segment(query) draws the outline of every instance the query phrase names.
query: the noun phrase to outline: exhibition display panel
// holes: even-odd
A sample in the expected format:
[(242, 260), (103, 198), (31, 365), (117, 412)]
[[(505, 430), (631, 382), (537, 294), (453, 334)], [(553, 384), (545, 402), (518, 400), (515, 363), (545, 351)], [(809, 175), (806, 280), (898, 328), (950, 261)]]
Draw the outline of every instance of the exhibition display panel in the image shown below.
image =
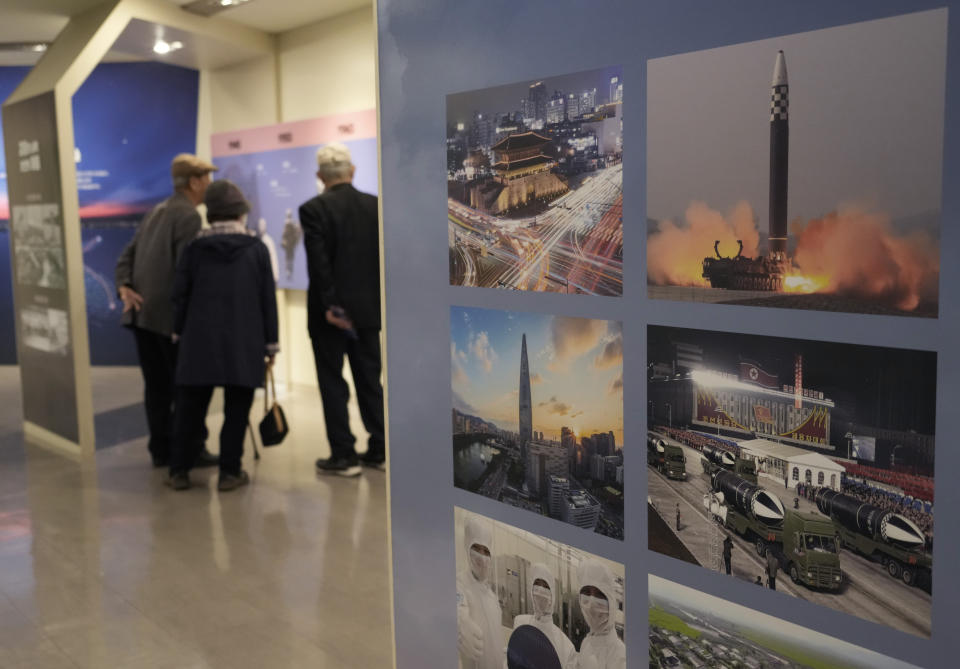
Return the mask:
[[(589, 10), (577, 2), (467, 5), (385, 2), (378, 4), (381, 176), (396, 666), (523, 667), (951, 667), (955, 656), (956, 574), (938, 565), (956, 549), (960, 535), (934, 508), (953, 509), (956, 487), (933, 484), (960, 468), (944, 419), (960, 398), (955, 264), (940, 261), (958, 247), (956, 182), (960, 169), (957, 47), (953, 4), (890, 1), (849, 4), (608, 3)], [(647, 635), (633, 616), (647, 603)]]

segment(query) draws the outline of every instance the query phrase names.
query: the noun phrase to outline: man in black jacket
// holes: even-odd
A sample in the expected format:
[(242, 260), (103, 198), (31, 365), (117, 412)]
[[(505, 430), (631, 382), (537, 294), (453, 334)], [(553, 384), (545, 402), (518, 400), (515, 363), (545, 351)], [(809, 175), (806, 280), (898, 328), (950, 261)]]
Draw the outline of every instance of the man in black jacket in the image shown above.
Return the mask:
[[(145, 387), (144, 399), (150, 436), (148, 446), (155, 467), (167, 466), (169, 460), (175, 390), (174, 377), (177, 349), (171, 338), (173, 322), (172, 290), (177, 261), (184, 248), (196, 237), (201, 228), (201, 218), (196, 208), (203, 200), (215, 166), (191, 154), (179, 154), (172, 161), (171, 172), (175, 193), (152, 209), (137, 229), (134, 237), (122, 252), (115, 269), (115, 281), (123, 307), (123, 324), (131, 328), (134, 334)], [(218, 458), (202, 448), (196, 466), (211, 466), (218, 464)]]
[[(381, 384), (379, 242), (378, 205), (376, 197), (356, 190), (351, 184), (355, 170), (347, 146), (335, 143), (318, 150), (318, 177), (323, 181), (325, 192), (300, 206), (299, 216), (304, 235), (309, 279), (308, 304), (308, 329), (312, 341), (331, 457), (317, 460), (316, 466), (319, 473), (353, 476), (361, 474), (360, 463), (379, 469), (385, 469), (385, 450), (382, 388)], [(354, 448), (355, 436), (350, 432), (348, 411), (349, 389), (343, 375), (344, 354), (349, 360), (363, 423), (369, 435), (367, 452), (359, 459)]]

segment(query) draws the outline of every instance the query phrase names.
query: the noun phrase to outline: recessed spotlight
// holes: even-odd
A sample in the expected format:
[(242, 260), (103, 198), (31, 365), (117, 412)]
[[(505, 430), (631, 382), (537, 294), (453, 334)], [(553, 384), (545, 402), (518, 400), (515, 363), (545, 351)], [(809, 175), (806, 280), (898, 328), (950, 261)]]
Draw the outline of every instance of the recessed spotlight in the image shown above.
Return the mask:
[(181, 8), (191, 13), (203, 16), (211, 16), (223, 11), (232, 9), (246, 4), (253, 0), (193, 0), (180, 6)]
[(166, 55), (172, 52), (183, 48), (183, 43), (179, 41), (167, 42), (162, 39), (157, 39), (153, 47), (154, 52), (160, 55)]

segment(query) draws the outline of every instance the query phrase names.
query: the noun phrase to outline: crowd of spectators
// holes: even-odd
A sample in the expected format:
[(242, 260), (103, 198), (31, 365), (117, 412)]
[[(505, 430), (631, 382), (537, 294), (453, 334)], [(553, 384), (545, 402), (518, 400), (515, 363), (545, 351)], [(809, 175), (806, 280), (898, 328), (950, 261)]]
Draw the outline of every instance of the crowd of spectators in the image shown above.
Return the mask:
[(704, 446), (709, 446), (726, 450), (736, 452), (736, 446), (734, 442), (695, 431), (684, 429), (662, 426), (657, 426), (655, 429), (659, 432), (665, 433), (675, 440), (699, 451), (702, 451)]

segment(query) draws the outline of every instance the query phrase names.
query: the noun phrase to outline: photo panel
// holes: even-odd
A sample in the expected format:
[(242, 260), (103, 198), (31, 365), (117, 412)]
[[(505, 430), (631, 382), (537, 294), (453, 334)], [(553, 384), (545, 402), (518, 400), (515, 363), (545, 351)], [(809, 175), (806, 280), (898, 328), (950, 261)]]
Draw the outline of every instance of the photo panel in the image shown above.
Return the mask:
[(932, 352), (656, 326), (648, 326), (648, 548), (659, 553), (927, 639), (931, 634), (936, 371), (938, 357)]
[(672, 668), (713, 669), (728, 667), (788, 667), (792, 669), (918, 669), (912, 665), (710, 595), (650, 574), (648, 579), (649, 597), (649, 666), (664, 669)]
[(647, 234), (648, 296), (658, 299), (937, 318), (939, 311), (940, 234), (946, 63), (946, 8), (650, 60), (648, 64), (647, 127)]
[(616, 66), (448, 95), (446, 137), (450, 284), (516, 290), (619, 296), (623, 293), (623, 247), (622, 224), (623, 88), (622, 67)]
[(591, 667), (606, 669), (626, 669), (626, 648), (623, 640), (625, 623), (624, 566), (576, 548), (460, 508), (454, 507), (456, 550), (458, 650), (461, 667), (489, 669), (573, 669)]
[(623, 335), (620, 322), (455, 306), (451, 308), (451, 361), (453, 476), (456, 487), (622, 541), (624, 532)]

